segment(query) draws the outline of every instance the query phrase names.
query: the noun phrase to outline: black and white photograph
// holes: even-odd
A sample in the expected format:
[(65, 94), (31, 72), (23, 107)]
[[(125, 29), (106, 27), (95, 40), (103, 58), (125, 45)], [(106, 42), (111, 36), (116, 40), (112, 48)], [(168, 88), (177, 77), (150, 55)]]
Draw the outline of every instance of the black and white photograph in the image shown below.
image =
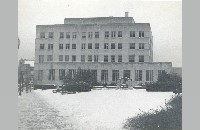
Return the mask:
[(182, 0), (160, 0), (156, 1), (152, 0), (109, 0), (105, 1), (99, 0), (18, 0), (18, 41), (17, 45), (18, 57), (17, 61), (18, 73), (17, 105), (18, 121), (18, 130), (182, 130)]

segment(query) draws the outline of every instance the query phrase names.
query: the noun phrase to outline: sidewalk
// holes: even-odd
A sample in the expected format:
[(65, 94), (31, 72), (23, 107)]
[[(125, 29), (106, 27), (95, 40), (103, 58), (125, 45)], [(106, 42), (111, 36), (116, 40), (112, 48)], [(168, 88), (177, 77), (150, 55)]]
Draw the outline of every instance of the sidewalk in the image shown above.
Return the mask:
[(34, 92), (34, 91), (27, 93), (24, 91), (22, 94), (22, 96), (18, 96), (18, 129), (21, 130), (73, 130), (72, 126), (69, 122), (69, 124), (65, 123), (67, 122), (67, 118), (64, 117), (59, 115), (59, 112), (53, 108), (53, 107), (46, 103), (46, 101), (41, 97), (35, 93)]

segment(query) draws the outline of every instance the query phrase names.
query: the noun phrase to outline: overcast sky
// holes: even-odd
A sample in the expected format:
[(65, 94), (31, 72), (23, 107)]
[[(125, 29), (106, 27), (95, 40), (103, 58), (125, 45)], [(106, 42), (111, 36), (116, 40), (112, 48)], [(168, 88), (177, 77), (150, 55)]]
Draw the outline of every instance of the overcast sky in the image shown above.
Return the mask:
[(172, 66), (182, 66), (182, 1), (145, 1), (123, 0), (65, 0), (18, 0), (18, 35), (21, 41), (20, 48), (18, 52), (19, 58), (33, 59), (35, 55), (35, 45), (36, 29), (36, 25), (57, 24), (64, 24), (64, 18), (89, 17), (106, 17), (110, 16), (119, 17), (124, 17), (124, 12), (128, 11), (130, 17), (133, 17), (136, 23), (150, 23), (153, 35), (154, 62), (172, 62)]

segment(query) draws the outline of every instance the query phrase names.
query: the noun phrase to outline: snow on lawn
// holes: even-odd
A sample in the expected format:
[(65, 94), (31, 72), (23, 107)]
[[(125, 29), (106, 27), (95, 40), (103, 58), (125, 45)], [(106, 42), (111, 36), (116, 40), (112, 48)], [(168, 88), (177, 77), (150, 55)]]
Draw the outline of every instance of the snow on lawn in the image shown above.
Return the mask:
[(132, 117), (136, 115), (142, 111), (147, 111), (153, 108), (154, 109), (159, 108), (165, 104), (165, 100), (168, 101), (174, 94), (171, 92), (146, 92), (146, 90), (118, 90), (112, 89), (114, 90), (93, 90), (90, 92), (85, 92), (73, 94), (68, 94), (62, 95), (59, 93), (52, 93), (52, 90), (37, 90), (34, 92), (43, 97), (48, 103), (52, 105), (64, 116), (72, 118), (75, 125), (77, 129), (84, 130), (115, 130), (122, 129), (123, 124), (127, 118)]

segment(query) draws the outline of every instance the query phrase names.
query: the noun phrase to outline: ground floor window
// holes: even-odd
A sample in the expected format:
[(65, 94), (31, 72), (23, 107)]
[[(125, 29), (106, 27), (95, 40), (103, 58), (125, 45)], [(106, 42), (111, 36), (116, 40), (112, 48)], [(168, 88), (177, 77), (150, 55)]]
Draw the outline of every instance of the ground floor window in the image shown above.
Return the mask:
[(135, 70), (135, 81), (142, 81), (142, 70)]
[(153, 81), (153, 70), (146, 70), (146, 81)]
[(73, 77), (74, 79), (75, 73), (76, 75), (76, 70), (74, 69), (69, 69), (69, 73), (72, 79)]
[(92, 75), (95, 81), (97, 81), (97, 70), (91, 70)]
[(49, 74), (48, 79), (51, 80), (55, 80), (55, 69), (49, 69)]
[(101, 81), (103, 82), (107, 82), (108, 80), (108, 70), (101, 70)]
[(65, 76), (65, 70), (63, 69), (59, 69), (59, 80), (64, 80)]
[(38, 80), (41, 81), (43, 80), (43, 70), (38, 70)]
[(130, 70), (124, 70), (124, 74), (123, 76), (124, 78), (127, 77), (125, 78), (130, 78)]
[(119, 70), (112, 70), (112, 81), (116, 82), (117, 80), (118, 78), (119, 80)]

